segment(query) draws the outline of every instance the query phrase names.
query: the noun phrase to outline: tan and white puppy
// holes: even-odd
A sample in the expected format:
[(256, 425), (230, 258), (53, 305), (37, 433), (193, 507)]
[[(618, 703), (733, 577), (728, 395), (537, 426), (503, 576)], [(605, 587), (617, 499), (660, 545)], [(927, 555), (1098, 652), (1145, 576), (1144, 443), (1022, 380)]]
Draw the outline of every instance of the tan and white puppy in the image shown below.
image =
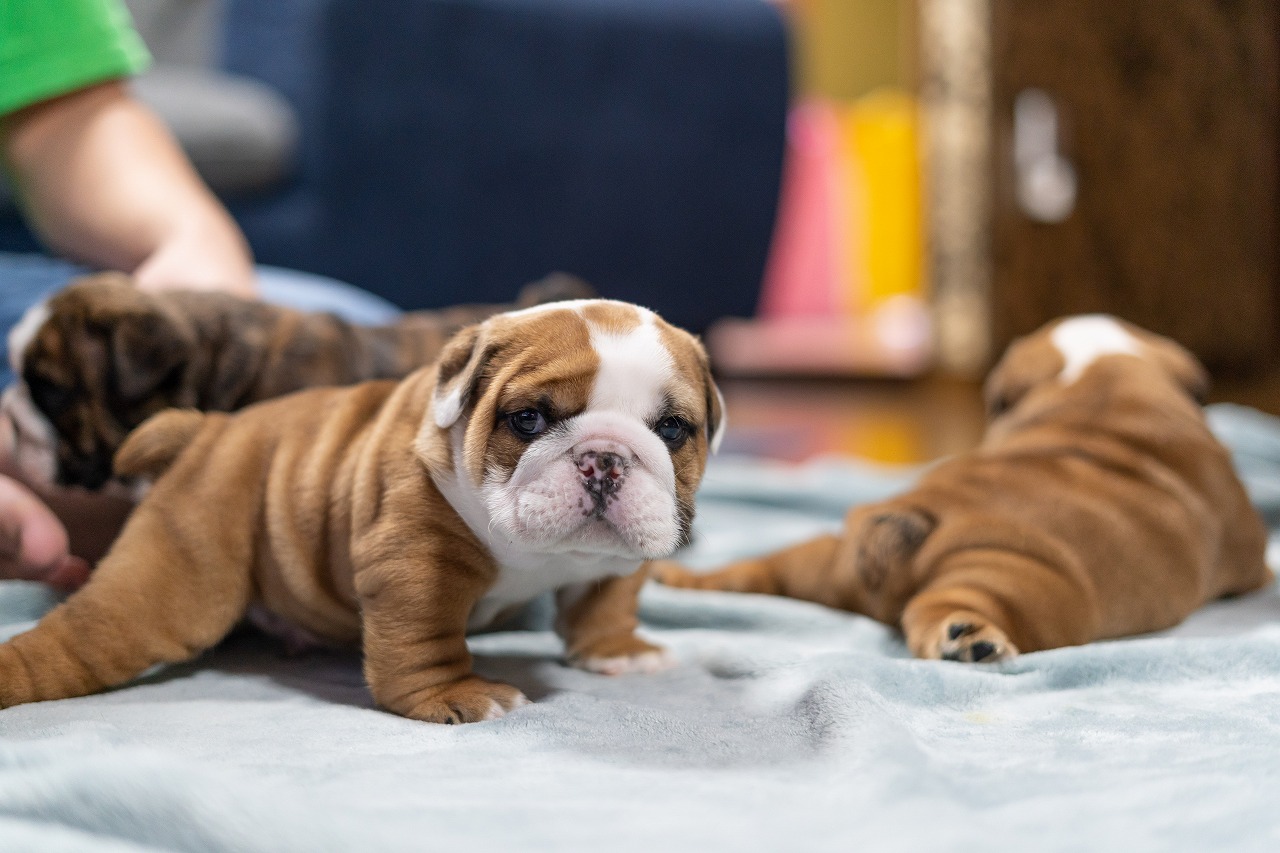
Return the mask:
[(396, 381), (303, 391), (229, 414), (171, 410), (151, 419), (129, 437), (116, 458), (122, 473), (156, 479), (116, 542), (84, 587), (27, 632), (0, 646), (0, 706), (79, 695), (126, 681), (155, 663), (188, 659), (217, 642), (254, 605), (297, 633), (331, 642), (363, 644), (366, 678), (379, 705), (406, 716), (445, 723), (492, 719), (526, 701), (517, 689), (474, 676), (464, 634), (491, 622), (506, 609), (555, 589), (559, 610), (557, 625), (572, 664), (603, 673), (656, 670), (667, 663), (662, 650), (634, 635), (643, 561), (667, 555), (688, 540), (697, 484), (724, 422), (720, 399), (700, 343), (647, 310), (623, 303), (590, 299), (503, 314), (458, 333), (437, 363)]
[(700, 576), (671, 563), (656, 566), (657, 578), (673, 586), (782, 594), (862, 613), (901, 629), (915, 656), (966, 661), (995, 661), (1027, 652), (1170, 628), (1209, 599), (1256, 590), (1273, 579), (1263, 560), (1267, 534), (1232, 467), (1228, 453), (1209, 431), (1197, 399), (1207, 393), (1208, 377), (1196, 360), (1176, 343), (1110, 317), (1094, 315), (1064, 319), (1014, 343), (988, 379), (986, 394), (991, 421), (981, 447), (927, 471), (917, 486), (902, 496), (851, 510), (842, 535), (825, 537)]
[(18, 380), (0, 399), (0, 406), (16, 425), (16, 464), (31, 482), (98, 489), (110, 479), (112, 457), (130, 431), (161, 409), (184, 407), (208, 411), (228, 411), (303, 388), (402, 377), (435, 358), (449, 338), (461, 328), (508, 309), (592, 295), (587, 284), (559, 272), (523, 288), (515, 305), (471, 305), (407, 313), (389, 325), (364, 328), (324, 312), (305, 312), (215, 292), (141, 292), (126, 275), (107, 273), (81, 278), (30, 309), (8, 337), (10, 362)]

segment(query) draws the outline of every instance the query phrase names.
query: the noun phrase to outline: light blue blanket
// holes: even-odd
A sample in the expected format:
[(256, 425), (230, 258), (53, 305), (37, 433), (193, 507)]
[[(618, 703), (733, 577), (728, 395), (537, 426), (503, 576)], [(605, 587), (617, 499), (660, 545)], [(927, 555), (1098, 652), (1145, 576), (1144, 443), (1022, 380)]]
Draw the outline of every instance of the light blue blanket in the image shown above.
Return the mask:
[[(408, 850), (689, 851), (1280, 850), (1280, 597), (1275, 589), (1209, 607), (1162, 635), (1027, 655), (999, 668), (911, 660), (896, 633), (864, 618), (784, 599), (650, 588), (644, 593), (642, 615), (648, 635), (674, 649), (683, 664), (664, 675), (607, 678), (564, 668), (556, 639), (546, 630), (497, 632), (472, 639), (480, 672), (519, 685), (537, 703), (496, 722), (454, 728), (416, 723), (371, 709), (354, 654), (283, 658), (270, 641), (241, 634), (195, 664), (176, 667), (104, 695), (0, 711), (0, 850), (214, 850), (241, 851)], [(690, 561), (704, 565), (774, 547), (836, 527), (847, 504), (884, 496), (909, 484), (914, 473), (823, 460), (795, 470), (748, 460), (718, 460), (708, 474)], [(1246, 409), (1214, 408), (1213, 425), (1234, 449), (1255, 499), (1273, 523), (1280, 522), (1280, 423)], [(42, 589), (13, 583), (0, 586), (0, 622), (13, 634), (50, 604)]]

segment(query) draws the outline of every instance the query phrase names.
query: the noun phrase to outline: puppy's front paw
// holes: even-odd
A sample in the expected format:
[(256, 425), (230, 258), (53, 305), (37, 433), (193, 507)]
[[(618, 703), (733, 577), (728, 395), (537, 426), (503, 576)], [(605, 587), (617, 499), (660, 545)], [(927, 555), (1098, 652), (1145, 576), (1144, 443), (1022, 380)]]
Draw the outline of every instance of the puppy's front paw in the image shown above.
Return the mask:
[(926, 633), (923, 641), (918, 647), (913, 643), (913, 651), (920, 657), (972, 663), (994, 663), (1013, 658), (1019, 653), (1017, 648), (1002, 630), (978, 614), (958, 611), (950, 615)]
[(415, 703), (403, 716), (428, 722), (448, 724), (459, 724), (498, 719), (510, 711), (531, 703), (521, 691), (509, 685), (489, 681), (476, 676), (469, 676), (433, 691), (430, 696)]
[(673, 667), (676, 663), (674, 657), (663, 648), (649, 643), (635, 636), (629, 636), (599, 642), (585, 649), (579, 650), (569, 658), (569, 663), (575, 667), (599, 674), (614, 676), (632, 673), (653, 674)]

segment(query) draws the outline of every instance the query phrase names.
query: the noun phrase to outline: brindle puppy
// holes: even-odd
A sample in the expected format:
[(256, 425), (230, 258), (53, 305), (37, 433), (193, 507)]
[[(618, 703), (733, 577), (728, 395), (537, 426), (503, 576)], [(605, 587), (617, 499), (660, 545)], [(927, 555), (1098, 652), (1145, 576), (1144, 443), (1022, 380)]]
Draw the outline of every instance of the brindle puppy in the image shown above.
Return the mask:
[(0, 405), (15, 421), (17, 465), (34, 482), (99, 489), (111, 479), (111, 459), (130, 431), (161, 410), (178, 407), (231, 412), (253, 403), (307, 387), (350, 384), (371, 379), (401, 378), (435, 358), (449, 338), (460, 329), (505, 310), (591, 295), (591, 287), (571, 276), (557, 273), (523, 288), (515, 305), (468, 305), (409, 313), (385, 327), (360, 327), (329, 313), (308, 313), (219, 293), (174, 291), (152, 294), (138, 290), (126, 275), (108, 273), (82, 278), (33, 308), (10, 335), (10, 360), (21, 381), (7, 390)]

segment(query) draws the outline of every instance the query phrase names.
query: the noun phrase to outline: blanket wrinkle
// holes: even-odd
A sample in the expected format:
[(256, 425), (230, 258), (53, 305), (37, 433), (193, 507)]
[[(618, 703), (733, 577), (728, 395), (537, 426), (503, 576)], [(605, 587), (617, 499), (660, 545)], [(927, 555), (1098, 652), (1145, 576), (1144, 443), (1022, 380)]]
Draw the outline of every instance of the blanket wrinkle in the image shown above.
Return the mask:
[[(650, 584), (641, 595), (643, 636), (671, 648), (681, 664), (658, 675), (600, 676), (565, 667), (546, 599), (504, 628), (469, 638), (479, 674), (512, 682), (537, 701), (500, 720), (467, 726), (429, 726), (378, 711), (364, 686), (358, 653), (324, 652), (289, 659), (271, 639), (243, 632), (193, 663), (168, 667), (106, 694), (0, 710), (0, 851), (273, 851), (489, 849), (520, 851), (876, 851), (967, 850), (1272, 851), (1280, 840), (1275, 784), (1280, 766), (1280, 591), (1276, 587), (1204, 607), (1180, 626), (1157, 634), (1031, 654), (990, 667), (911, 659), (897, 632), (863, 617), (787, 599), (668, 589)], [(714, 459), (699, 498), (697, 533), (683, 560), (703, 568), (838, 529), (848, 506), (889, 496), (909, 485), (922, 469), (883, 468), (851, 460), (823, 459), (798, 467), (745, 458)], [(1280, 551), (1280, 420), (1252, 410), (1215, 405), (1207, 415), (1231, 451), (1251, 498), (1273, 527), (1273, 559)], [(0, 636), (23, 631), (58, 601), (34, 583), (4, 582), (0, 584)]]

